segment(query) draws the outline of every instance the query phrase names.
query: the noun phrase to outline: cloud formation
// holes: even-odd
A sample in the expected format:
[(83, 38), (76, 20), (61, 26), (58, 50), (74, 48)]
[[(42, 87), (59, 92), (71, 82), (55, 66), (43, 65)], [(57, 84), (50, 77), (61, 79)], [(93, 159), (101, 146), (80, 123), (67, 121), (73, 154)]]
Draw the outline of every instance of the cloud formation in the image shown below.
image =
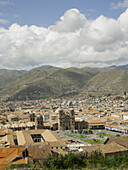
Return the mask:
[(128, 8), (128, 0), (123, 0), (123, 2), (121, 2), (121, 1), (116, 4), (115, 3), (111, 3), (111, 9), (123, 9)]
[(83, 27), (84, 27), (84, 26), (86, 23), (86, 19), (84, 15), (80, 13), (80, 11), (76, 9), (72, 9), (67, 11), (63, 14), (65, 15), (61, 17), (59, 22), (58, 20), (56, 23), (56, 25), (50, 27), (50, 31), (51, 30), (59, 32), (73, 32), (78, 30)]
[(0, 18), (0, 24), (5, 24), (9, 23), (9, 21), (5, 19)]
[(5, 68), (20, 69), (37, 66), (43, 64), (49, 64), (57, 66), (65, 67), (69, 67), (73, 66), (82, 67), (86, 66), (95, 67), (99, 67), (128, 62), (128, 24), (127, 20), (128, 16), (128, 10), (121, 14), (118, 19), (108, 18), (102, 15), (94, 20), (88, 20), (85, 15), (81, 14), (79, 10), (75, 9), (71, 9), (66, 11), (59, 21), (57, 21), (55, 25), (53, 25), (48, 28), (33, 26), (28, 27), (27, 25), (21, 26), (16, 23), (12, 25), (7, 29), (0, 27), (0, 43), (1, 41), (0, 50), (0, 68)]
[(13, 5), (13, 2), (9, 0), (0, 0), (0, 5), (4, 6), (9, 5)]

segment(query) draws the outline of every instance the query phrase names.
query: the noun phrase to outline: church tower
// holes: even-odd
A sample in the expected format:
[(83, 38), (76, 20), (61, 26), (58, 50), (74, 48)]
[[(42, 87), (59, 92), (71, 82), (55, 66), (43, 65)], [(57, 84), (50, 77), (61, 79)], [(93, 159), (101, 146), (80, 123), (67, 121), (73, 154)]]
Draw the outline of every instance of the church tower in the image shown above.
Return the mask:
[(58, 130), (63, 130), (63, 117), (64, 113), (62, 109), (59, 109), (58, 114)]
[(33, 113), (30, 113), (29, 118), (30, 123), (31, 122), (35, 122), (35, 113), (31, 112)]
[(71, 130), (75, 130), (75, 118), (74, 109), (71, 109), (69, 114), (70, 116), (70, 124)]
[(39, 129), (43, 129), (43, 116), (41, 115), (37, 115), (35, 118), (35, 130)]

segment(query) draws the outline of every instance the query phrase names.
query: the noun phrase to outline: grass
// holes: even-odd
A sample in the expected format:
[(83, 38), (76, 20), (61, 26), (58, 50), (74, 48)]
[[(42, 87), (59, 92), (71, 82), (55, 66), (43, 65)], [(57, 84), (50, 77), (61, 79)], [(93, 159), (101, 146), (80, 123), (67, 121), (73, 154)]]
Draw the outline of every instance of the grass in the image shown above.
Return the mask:
[(66, 134), (67, 136), (74, 137), (82, 138), (86, 138), (86, 136), (82, 134)]
[(108, 133), (101, 133), (103, 132), (95, 134), (98, 135), (109, 137), (116, 137), (116, 135), (106, 134)]
[(104, 141), (96, 139), (83, 139), (83, 141), (91, 144), (103, 144), (104, 142)]
[(71, 133), (73, 134), (65, 134), (68, 136), (73, 137), (77, 137), (81, 139), (82, 141), (92, 144), (103, 144), (104, 142), (104, 141), (96, 139), (92, 138), (94, 139), (86, 139), (86, 136), (83, 134), (75, 133)]
[(20, 164), (18, 165), (11, 165), (6, 169), (8, 170), (13, 169), (14, 170), (14, 168), (19, 168), (17, 169), (26, 168), (34, 168), (36, 166), (33, 164)]

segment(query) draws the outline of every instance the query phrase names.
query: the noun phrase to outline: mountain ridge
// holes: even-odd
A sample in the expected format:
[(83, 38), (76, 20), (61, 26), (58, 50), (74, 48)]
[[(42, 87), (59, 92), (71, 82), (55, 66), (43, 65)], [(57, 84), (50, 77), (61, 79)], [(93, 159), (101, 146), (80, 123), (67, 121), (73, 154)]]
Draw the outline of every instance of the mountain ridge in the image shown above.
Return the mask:
[(0, 69), (0, 95), (2, 99), (7, 100), (23, 100), (40, 99), (50, 97), (57, 97), (74, 95), (78, 94), (82, 94), (82, 95), (91, 93), (100, 94), (114, 93), (117, 94), (121, 93), (124, 91), (128, 91), (127, 84), (128, 86), (128, 65), (120, 66), (114, 66), (102, 68), (93, 68), (87, 67), (79, 68), (73, 67), (67, 68), (63, 68), (47, 65), (45, 66), (37, 67), (32, 69), (28, 71), (24, 70), (12, 70)]

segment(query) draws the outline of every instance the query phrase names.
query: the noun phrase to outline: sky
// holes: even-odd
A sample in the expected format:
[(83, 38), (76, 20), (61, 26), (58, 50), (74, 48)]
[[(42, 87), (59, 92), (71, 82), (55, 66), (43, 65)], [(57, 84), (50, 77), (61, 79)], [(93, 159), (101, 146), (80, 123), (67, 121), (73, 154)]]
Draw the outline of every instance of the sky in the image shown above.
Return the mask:
[(119, 65), (128, 64), (128, 0), (0, 0), (0, 69), (30, 69), (34, 67), (45, 65), (50, 65), (67, 68), (68, 67), (105, 67), (113, 65)]

